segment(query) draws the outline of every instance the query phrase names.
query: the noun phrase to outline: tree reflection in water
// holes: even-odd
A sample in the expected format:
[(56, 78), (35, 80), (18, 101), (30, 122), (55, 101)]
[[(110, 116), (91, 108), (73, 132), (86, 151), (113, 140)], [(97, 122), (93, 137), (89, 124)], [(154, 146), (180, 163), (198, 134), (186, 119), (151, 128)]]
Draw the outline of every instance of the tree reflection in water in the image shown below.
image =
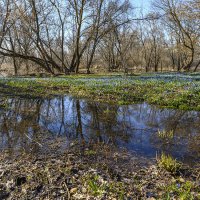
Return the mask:
[[(193, 111), (189, 112), (185, 111), (165, 109), (159, 109), (144, 103), (140, 104), (125, 106), (111, 105), (77, 99), (68, 96), (51, 99), (35, 99), (37, 100), (15, 98), (7, 100), (8, 109), (0, 109), (0, 148), (13, 150), (18, 149), (37, 152), (40, 148), (38, 143), (42, 143), (50, 137), (63, 137), (67, 140), (72, 140), (77, 139), (81, 142), (97, 143), (98, 142), (111, 143), (117, 146), (126, 148), (130, 151), (136, 152), (137, 154), (149, 157), (155, 157), (156, 152), (165, 152), (171, 154), (175, 157), (190, 163), (200, 158), (200, 113)], [(159, 137), (157, 133), (159, 129), (168, 131), (173, 130), (174, 136), (167, 140)]]

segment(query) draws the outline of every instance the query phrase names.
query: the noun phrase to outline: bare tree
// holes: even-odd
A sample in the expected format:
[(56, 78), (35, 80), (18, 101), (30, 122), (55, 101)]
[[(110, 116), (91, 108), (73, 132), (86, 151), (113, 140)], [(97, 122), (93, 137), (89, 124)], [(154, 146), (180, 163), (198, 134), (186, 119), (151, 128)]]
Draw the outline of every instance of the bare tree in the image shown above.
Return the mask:
[(158, 0), (160, 1), (155, 1), (154, 5), (155, 7), (160, 9), (161, 11), (165, 13), (165, 22), (169, 29), (176, 34), (175, 37), (179, 39), (177, 41), (183, 46), (182, 51), (184, 51), (185, 55), (185, 60), (184, 65), (180, 67), (186, 70), (190, 70), (194, 63), (197, 45), (199, 40), (200, 35), (199, 34), (199, 19), (197, 19), (196, 14), (192, 15), (188, 12), (188, 6), (192, 3), (197, 3), (197, 2), (193, 0), (186, 2), (186, 3), (179, 0), (173, 1), (175, 0)]

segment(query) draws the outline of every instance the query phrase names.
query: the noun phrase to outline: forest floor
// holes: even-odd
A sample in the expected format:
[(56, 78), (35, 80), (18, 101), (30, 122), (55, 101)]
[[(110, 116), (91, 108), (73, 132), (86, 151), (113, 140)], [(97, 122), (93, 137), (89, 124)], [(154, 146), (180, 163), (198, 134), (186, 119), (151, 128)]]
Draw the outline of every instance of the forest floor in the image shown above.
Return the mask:
[(147, 161), (143, 158), (130, 156), (125, 150), (121, 149), (121, 151), (117, 150), (113, 146), (102, 144), (81, 145), (77, 143), (71, 143), (69, 148), (64, 151), (59, 151), (62, 140), (55, 142), (55, 140), (49, 145), (52, 151), (40, 152), (33, 154), (20, 153), (12, 156), (7, 150), (0, 154), (0, 199), (79, 199), (98, 200), (102, 199), (109, 200), (134, 200), (138, 199), (147, 200), (153, 200), (157, 199), (166, 200), (174, 199), (179, 200), (185, 200), (200, 199), (200, 166), (196, 166), (192, 169), (183, 165), (175, 170), (170, 170), (163, 165), (159, 165), (160, 161), (155, 162)]
[(139, 102), (145, 102), (163, 107), (185, 110), (200, 110), (200, 73), (154, 73), (150, 74), (146, 74), (129, 76), (117, 75), (76, 75), (46, 78), (27, 78), (23, 77), (15, 78), (0, 78), (0, 90), (1, 94), (6, 95), (21, 96), (33, 98), (36, 97), (49, 97), (53, 95), (70, 94), (77, 97), (88, 98), (95, 101), (123, 104), (133, 104)]

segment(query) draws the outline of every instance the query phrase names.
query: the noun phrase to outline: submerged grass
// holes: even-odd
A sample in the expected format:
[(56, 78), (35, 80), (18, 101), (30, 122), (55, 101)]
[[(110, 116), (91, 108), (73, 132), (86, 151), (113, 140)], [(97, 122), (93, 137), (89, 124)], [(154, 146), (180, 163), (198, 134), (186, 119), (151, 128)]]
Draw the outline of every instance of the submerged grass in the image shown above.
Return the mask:
[(191, 76), (184, 75), (180, 77), (176, 75), (166, 75), (152, 74), (154, 75), (138, 76), (122, 76), (118, 75), (112, 76), (86, 75), (77, 75), (53, 78), (8, 78), (0, 79), (0, 92), (4, 94), (9, 94), (36, 97), (47, 97), (53, 95), (57, 95), (69, 93), (78, 97), (85, 97), (97, 101), (124, 104), (131, 104), (144, 101), (149, 103), (158, 105), (162, 107), (175, 108), (185, 110), (200, 110), (200, 82), (195, 75)]

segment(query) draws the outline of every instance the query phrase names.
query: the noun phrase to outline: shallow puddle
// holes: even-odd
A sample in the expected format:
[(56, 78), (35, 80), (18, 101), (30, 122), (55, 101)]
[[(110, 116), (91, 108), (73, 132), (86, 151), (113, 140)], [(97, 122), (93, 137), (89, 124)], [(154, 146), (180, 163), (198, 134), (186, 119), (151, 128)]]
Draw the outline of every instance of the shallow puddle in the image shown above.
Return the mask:
[[(29, 99), (13, 98), (1, 100), (1, 105), (3, 101), (5, 107), (0, 108), (0, 150), (7, 149), (11, 151), (20, 150), (37, 152), (45, 142), (50, 138), (65, 140), (66, 144), (70, 141), (77, 140), (81, 142), (90, 142), (92, 143), (103, 142), (107, 144), (114, 144), (118, 147), (127, 149), (131, 153), (135, 153), (139, 156), (150, 158), (155, 158), (157, 154), (164, 152), (171, 155), (179, 160), (191, 165), (195, 165), (200, 159), (200, 112), (192, 111), (184, 111), (168, 109), (162, 109), (149, 105), (145, 103), (141, 104), (123, 106), (104, 104), (65, 96), (63, 97), (57, 97), (53, 99)], [(171, 132), (170, 136), (159, 134), (159, 131)]]

